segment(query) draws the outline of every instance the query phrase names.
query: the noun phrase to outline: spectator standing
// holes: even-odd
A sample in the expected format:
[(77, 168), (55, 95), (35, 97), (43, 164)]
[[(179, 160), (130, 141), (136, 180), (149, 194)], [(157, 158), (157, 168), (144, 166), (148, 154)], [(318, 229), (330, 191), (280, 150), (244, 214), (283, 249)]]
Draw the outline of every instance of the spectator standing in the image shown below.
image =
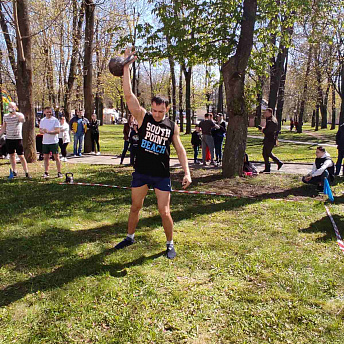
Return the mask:
[(16, 177), (18, 173), (16, 167), (16, 153), (17, 153), (25, 173), (26, 178), (31, 178), (29, 174), (28, 169), (27, 162), (24, 156), (23, 142), (22, 137), (22, 128), (25, 118), (23, 114), (17, 111), (18, 109), (15, 102), (10, 102), (8, 107), (9, 113), (4, 115), (3, 121), (3, 125), (0, 131), (0, 137), (6, 132), (6, 150), (9, 155), (13, 176)]
[[(99, 135), (99, 122), (97, 119), (97, 118), (96, 114), (92, 114), (91, 118), (91, 122), (89, 123), (89, 127), (91, 131), (92, 150), (92, 153), (98, 155), (100, 155)], [(97, 147), (97, 153), (96, 150), (96, 145)]]
[(130, 165), (134, 166), (138, 149), (139, 143), (138, 125), (134, 123), (133, 128), (132, 130), (131, 130), (129, 139), (130, 143)]
[(278, 132), (278, 124), (277, 120), (273, 115), (273, 111), (271, 108), (267, 108), (264, 112), (264, 116), (266, 120), (266, 124), (265, 128), (257, 127), (264, 133), (263, 148), (263, 152), (262, 152), (265, 164), (265, 168), (262, 172), (270, 173), (270, 169), (271, 165), (270, 166), (269, 157), (278, 165), (278, 170), (283, 166), (283, 162), (282, 162), (271, 152), (276, 144), (277, 140)]
[(216, 123), (218, 126), (218, 128), (213, 127), (212, 131), (212, 135), (214, 140), (215, 154), (217, 164), (222, 162), (222, 147), (224, 138), (226, 131), (226, 124), (223, 120), (223, 116), (220, 112), (217, 116)]
[(123, 164), (124, 159), (127, 152), (130, 144), (129, 139), (131, 130), (135, 121), (134, 117), (130, 114), (128, 117), (128, 119), (127, 123), (124, 124), (123, 131), (124, 146), (123, 149), (121, 156), (120, 164)]
[(197, 164), (199, 163), (198, 158), (198, 154), (200, 146), (201, 148), (202, 142), (202, 138), (199, 125), (197, 123), (195, 126), (195, 129), (192, 134), (191, 143), (193, 147), (194, 153), (194, 163)]
[(336, 165), (335, 175), (339, 175), (340, 173), (341, 168), (344, 155), (344, 124), (341, 124), (336, 135), (336, 141), (338, 152), (338, 156), (337, 160)]
[(45, 171), (43, 175), (44, 179), (49, 177), (49, 162), (50, 154), (51, 152), (56, 163), (58, 174), (57, 173), (58, 178), (62, 178), (61, 167), (61, 163), (59, 158), (58, 149), (59, 138), (60, 128), (60, 123), (58, 119), (52, 116), (53, 112), (51, 107), (44, 108), (44, 113), (45, 117), (40, 121), (40, 126), (39, 130), (43, 135), (43, 142), (42, 149), (44, 156), (44, 165)]
[(292, 131), (294, 127), (294, 122), (292, 118), (290, 120), (290, 131)]
[(64, 115), (61, 115), (60, 120), (60, 126), (59, 141), (59, 145), (61, 152), (62, 158), (61, 156), (61, 161), (67, 162), (67, 147), (70, 141), (69, 127), (68, 123), (67, 123)]
[(203, 165), (206, 166), (206, 149), (208, 146), (211, 156), (211, 165), (216, 166), (216, 164), (214, 160), (214, 142), (213, 138), (211, 134), (211, 129), (215, 127), (218, 128), (218, 127), (211, 119), (210, 121), (209, 115), (207, 112), (204, 117), (204, 120), (199, 123), (199, 125), (202, 131), (202, 155)]
[(89, 122), (87, 118), (83, 117), (81, 110), (77, 110), (76, 114), (72, 119), (70, 122), (70, 128), (74, 135), (74, 151), (73, 149), (74, 156), (82, 156), (82, 151), (84, 140), (85, 133), (86, 133)]
[(302, 181), (305, 183), (316, 185), (319, 191), (323, 190), (324, 182), (324, 178), (328, 178), (331, 183), (334, 179), (334, 164), (330, 156), (322, 146), (318, 146), (316, 150), (316, 158), (312, 168), (312, 171), (302, 178)]

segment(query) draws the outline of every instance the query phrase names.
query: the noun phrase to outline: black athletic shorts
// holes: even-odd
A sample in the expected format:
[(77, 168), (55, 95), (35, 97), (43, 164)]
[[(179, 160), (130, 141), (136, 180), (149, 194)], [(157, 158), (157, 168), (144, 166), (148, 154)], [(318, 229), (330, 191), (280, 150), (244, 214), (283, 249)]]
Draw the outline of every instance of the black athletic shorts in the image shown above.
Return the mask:
[(14, 154), (16, 151), (17, 155), (23, 155), (24, 150), (23, 147), (23, 140), (21, 139), (6, 139), (6, 146), (8, 154)]

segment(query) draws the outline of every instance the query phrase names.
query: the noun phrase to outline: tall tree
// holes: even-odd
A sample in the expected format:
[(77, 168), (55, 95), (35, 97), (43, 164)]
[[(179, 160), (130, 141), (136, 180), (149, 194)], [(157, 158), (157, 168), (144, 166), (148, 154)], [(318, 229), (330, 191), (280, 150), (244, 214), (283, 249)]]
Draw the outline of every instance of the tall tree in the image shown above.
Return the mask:
[(257, 0), (244, 0), (243, 7), (243, 15), (241, 23), (241, 28), (239, 40), (235, 55), (229, 58), (223, 67), (223, 75), (226, 92), (227, 109), (229, 117), (228, 121), (227, 137), (225, 145), (223, 163), (223, 175), (226, 177), (232, 177), (236, 175), (242, 175), (247, 136), (248, 114), (244, 97), (244, 84), (246, 71), (253, 44), (254, 27), (256, 22)]
[(37, 158), (36, 153), (35, 121), (34, 104), (33, 106), (32, 79), (31, 42), (32, 42), (30, 24), (28, 0), (13, 0), (13, 8), (14, 20), (16, 28), (17, 50), (17, 91), (19, 107), (20, 111), (25, 115), (25, 122), (23, 126), (23, 142), (26, 160), (29, 162), (35, 162)]
[(80, 9), (78, 9), (78, 0), (73, 0), (73, 18), (72, 41), (72, 51), (69, 69), (69, 73), (67, 82), (65, 86), (64, 103), (64, 109), (67, 120), (69, 120), (71, 115), (71, 109), (70, 100), (72, 91), (76, 77), (77, 69), (78, 62), (80, 58), (79, 53), (80, 48), (81, 32), (84, 19), (84, 1), (80, 5)]
[[(84, 60), (83, 72), (84, 76), (84, 106), (85, 116), (90, 122), (93, 111), (93, 94), (92, 90), (93, 72), (93, 63), (92, 59), (93, 55), (93, 47), (95, 23), (95, 3), (91, 0), (84, 0), (85, 10), (85, 37)], [(92, 146), (90, 132), (88, 132), (85, 136), (84, 152), (88, 153), (92, 151)]]

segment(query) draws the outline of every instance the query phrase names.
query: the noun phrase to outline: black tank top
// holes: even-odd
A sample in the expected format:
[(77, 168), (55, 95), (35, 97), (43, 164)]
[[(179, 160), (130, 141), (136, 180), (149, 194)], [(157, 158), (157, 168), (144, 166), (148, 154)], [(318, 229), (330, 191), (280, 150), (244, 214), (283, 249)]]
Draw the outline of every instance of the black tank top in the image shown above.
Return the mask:
[(174, 132), (174, 128), (175, 124), (170, 119), (166, 118), (159, 122), (156, 122), (150, 113), (146, 113), (144, 117), (143, 122), (138, 131), (140, 137), (135, 164), (135, 170), (136, 172), (152, 176), (161, 177), (169, 177), (170, 175), (169, 167), (170, 157), (170, 146)]

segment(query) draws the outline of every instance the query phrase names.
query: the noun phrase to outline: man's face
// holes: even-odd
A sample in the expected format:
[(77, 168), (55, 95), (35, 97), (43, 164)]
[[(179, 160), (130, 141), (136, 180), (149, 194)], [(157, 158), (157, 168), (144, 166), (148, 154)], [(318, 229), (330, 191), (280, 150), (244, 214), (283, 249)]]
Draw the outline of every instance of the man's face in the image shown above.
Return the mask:
[(321, 158), (324, 154), (326, 152), (319, 151), (321, 150), (316, 150), (316, 156), (317, 158)]
[(264, 113), (264, 118), (268, 118), (272, 116), (271, 112), (269, 110), (265, 110)]
[(81, 111), (79, 111), (78, 110), (77, 115), (80, 119), (82, 116), (82, 115)]
[(44, 115), (48, 118), (50, 118), (52, 115), (52, 110), (51, 109), (48, 109), (44, 110)]
[(152, 113), (154, 120), (158, 122), (164, 119), (166, 114), (168, 111), (168, 107), (166, 107), (165, 103), (158, 105), (154, 102), (153, 102), (151, 106), (152, 106)]

